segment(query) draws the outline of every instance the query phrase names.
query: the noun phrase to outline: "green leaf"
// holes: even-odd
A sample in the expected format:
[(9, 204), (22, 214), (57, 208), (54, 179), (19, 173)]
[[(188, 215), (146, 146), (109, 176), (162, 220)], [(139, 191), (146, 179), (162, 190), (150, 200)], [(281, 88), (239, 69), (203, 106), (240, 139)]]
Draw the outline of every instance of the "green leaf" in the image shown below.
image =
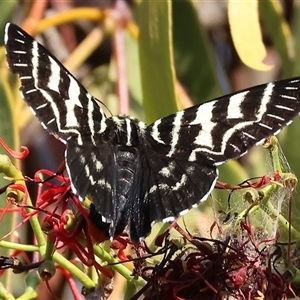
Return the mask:
[(196, 103), (200, 104), (206, 101), (214, 98), (222, 94), (216, 74), (216, 67), (214, 62), (209, 40), (206, 32), (202, 27), (198, 19), (197, 13), (191, 0), (183, 0), (181, 1), (173, 1), (172, 14), (173, 12), (173, 32), (174, 54), (176, 73), (178, 78), (185, 88), (190, 96)]
[(175, 75), (173, 63), (172, 38), (171, 1), (150, 1), (144, 0), (137, 4), (137, 11), (140, 31), (139, 34), (139, 53), (141, 73), (141, 79), (146, 122), (151, 123), (157, 119), (173, 113), (177, 111), (175, 92)]
[(273, 42), (276, 49), (280, 55), (281, 59), (281, 64), (283, 71), (283, 77), (287, 77), (291, 76), (292, 63), (292, 59), (294, 56), (294, 51), (290, 29), (288, 24), (284, 18), (284, 13), (281, 4), (277, 1), (267, 0), (265, 1), (259, 1), (259, 5), (260, 15), (263, 23), (271, 36)]
[(142, 99), (141, 76), (141, 72), (139, 58), (139, 54), (138, 45), (137, 41), (132, 38), (126, 31), (125, 33), (125, 43), (126, 67), (128, 86), (130, 92), (131, 100), (130, 114), (140, 119), (144, 119), (144, 114), (142, 106)]
[[(13, 101), (13, 94), (8, 81), (8, 74), (7, 69), (4, 68), (5, 65), (4, 58), (5, 60), (4, 47), (0, 47), (0, 63), (2, 67), (0, 74), (0, 121), (0, 136), (12, 149), (16, 149), (19, 145), (19, 138), (17, 135), (17, 130), (16, 125), (14, 122), (12, 107)], [(1, 15), (0, 22), (0, 44), (3, 45), (4, 35), (4, 27), (7, 22), (10, 21), (13, 14), (18, 3), (19, 2), (15, 0), (9, 1), (1, 1), (0, 4)], [(15, 226), (16, 220), (14, 215), (10, 213), (5, 215), (1, 220), (0, 233), (0, 238), (10, 231)], [(1, 278), (1, 282), (11, 291), (14, 284), (11, 274), (13, 273), (6, 272)], [(7, 256), (12, 252), (8, 249), (0, 248), (0, 255)], [(8, 181), (3, 179), (3, 175), (1, 173), (0, 180), (0, 188), (8, 184)], [(1, 207), (4, 207), (6, 199), (4, 193), (0, 198)], [(0, 146), (0, 154), (6, 153)], [(11, 241), (11, 237), (9, 237), (5, 240)]]
[[(284, 153), (294, 173), (298, 176), (300, 176), (300, 170), (299, 139), (300, 117), (297, 117), (292, 124), (285, 128), (281, 134), (280, 133), (279, 140), (281, 145)], [(295, 47), (294, 51), (295, 55), (294, 59), (292, 61), (292, 66), (288, 65), (289, 69), (289, 76), (293, 77), (300, 75), (300, 7), (299, 3), (293, 7), (293, 21), (291, 26), (294, 43)], [(300, 203), (299, 197), (294, 197), (293, 209), (299, 207), (300, 207)], [(300, 193), (300, 185), (299, 183), (296, 189), (298, 194)], [(286, 68), (283, 63), (283, 68), (286, 69)], [(294, 202), (298, 201), (298, 203)]]
[[(7, 145), (13, 149), (16, 149), (16, 146), (19, 145), (18, 138), (16, 131), (16, 125), (14, 122), (12, 107), (11, 106), (13, 95), (12, 91), (8, 82), (8, 72), (3, 69), (0, 75), (0, 107), (1, 105), (0, 114), (0, 137)], [(13, 214), (9, 213), (4, 216), (1, 220), (0, 233), (0, 238), (9, 232), (15, 225), (16, 221)], [(0, 51), (0, 64), (4, 66), (4, 49), (5, 48), (1, 47)], [(1, 174), (0, 179), (0, 188), (6, 186), (9, 182), (3, 179), (3, 174)], [(4, 194), (0, 195), (0, 202), (3, 204), (0, 206), (4, 207), (6, 202), (5, 192)], [(0, 255), (9, 255), (9, 251), (6, 249), (0, 249)], [(0, 146), (0, 154), (7, 154), (5, 150)], [(11, 240), (11, 238), (7, 238), (6, 240)]]
[(1, 13), (0, 24), (0, 45), (3, 45), (4, 37), (4, 30), (5, 24), (11, 20), (19, 1), (15, 0), (10, 0), (8, 1), (0, 1), (0, 9)]

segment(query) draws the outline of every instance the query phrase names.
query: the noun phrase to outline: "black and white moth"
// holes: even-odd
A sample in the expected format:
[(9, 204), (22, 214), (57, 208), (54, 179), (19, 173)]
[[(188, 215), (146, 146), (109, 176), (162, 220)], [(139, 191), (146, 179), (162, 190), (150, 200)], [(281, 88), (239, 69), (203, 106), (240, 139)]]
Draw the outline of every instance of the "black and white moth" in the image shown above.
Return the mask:
[(46, 130), (60, 138), (66, 145), (65, 157), (67, 170), (71, 180), (73, 192), (82, 199), (89, 195), (94, 205), (91, 209), (98, 214), (102, 221), (108, 224), (110, 238), (127, 226), (132, 240), (136, 241), (147, 236), (154, 221), (171, 221), (206, 199), (214, 187), (218, 176), (217, 166), (228, 160), (237, 158), (243, 155), (252, 147), (262, 142), (266, 137), (276, 134), (300, 112), (300, 85), (299, 78), (290, 79), (264, 84), (213, 100), (204, 104), (195, 106), (158, 120), (149, 126), (134, 118), (122, 116), (114, 116), (107, 118), (96, 100), (46, 49), (16, 25), (8, 23), (5, 28), (5, 45), (8, 64), (13, 73), (18, 73), (22, 85), (20, 89), (23, 97)]

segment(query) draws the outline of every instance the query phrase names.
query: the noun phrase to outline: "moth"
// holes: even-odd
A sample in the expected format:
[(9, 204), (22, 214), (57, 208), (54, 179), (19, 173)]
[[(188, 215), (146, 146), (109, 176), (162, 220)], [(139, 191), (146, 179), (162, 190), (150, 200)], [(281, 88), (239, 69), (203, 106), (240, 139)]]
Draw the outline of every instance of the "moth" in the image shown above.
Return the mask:
[(268, 136), (277, 134), (283, 127), (290, 124), (292, 120), (300, 112), (300, 85), (299, 78), (290, 79), (264, 84), (213, 100), (178, 112), (147, 125), (143, 122), (134, 118), (125, 116), (106, 116), (99, 103), (52, 54), (19, 27), (13, 24), (7, 24), (5, 28), (5, 42), (7, 62), (12, 72), (18, 74), (21, 82), (20, 90), (23, 98), (48, 132), (58, 137), (66, 145), (65, 158), (67, 171), (71, 181), (72, 191), (82, 199), (88, 196), (92, 200), (91, 213), (96, 214), (100, 220), (108, 225), (110, 238), (127, 227), (132, 240), (137, 241), (145, 237), (151, 230), (152, 224), (157, 221), (168, 222), (183, 214), (206, 199), (214, 187), (218, 176), (218, 166), (229, 160), (241, 157), (252, 147), (260, 143)]

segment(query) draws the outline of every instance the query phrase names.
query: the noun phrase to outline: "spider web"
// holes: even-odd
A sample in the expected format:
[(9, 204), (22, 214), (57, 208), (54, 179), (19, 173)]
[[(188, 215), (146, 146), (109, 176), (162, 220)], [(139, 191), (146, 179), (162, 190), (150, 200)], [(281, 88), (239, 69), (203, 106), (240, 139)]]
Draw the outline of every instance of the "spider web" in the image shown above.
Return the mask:
[[(229, 196), (227, 211), (231, 217), (225, 224), (225, 228), (229, 227), (230, 222), (235, 222), (236, 227), (240, 221), (246, 218), (248, 223), (254, 230), (257, 240), (266, 240), (273, 239), (282, 242), (289, 242), (289, 230), (291, 230), (291, 238), (298, 236), (299, 224), (299, 219), (300, 213), (298, 208), (299, 198), (294, 193), (294, 185), (297, 180), (290, 167), (287, 160), (278, 143), (271, 150), (263, 151), (259, 160), (256, 152), (256, 163), (260, 165), (260, 161), (264, 161), (264, 176), (261, 180), (257, 179), (249, 180), (249, 185), (252, 187), (233, 191)], [(243, 184), (243, 186), (247, 185), (248, 183)]]

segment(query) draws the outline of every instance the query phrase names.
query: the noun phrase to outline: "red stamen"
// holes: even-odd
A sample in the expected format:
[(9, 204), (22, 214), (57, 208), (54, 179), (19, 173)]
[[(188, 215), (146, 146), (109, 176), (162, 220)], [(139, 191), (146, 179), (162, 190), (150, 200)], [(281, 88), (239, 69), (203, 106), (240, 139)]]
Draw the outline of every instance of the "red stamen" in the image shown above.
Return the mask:
[(6, 151), (9, 155), (16, 159), (20, 159), (20, 160), (24, 159), (28, 156), (29, 152), (29, 149), (27, 147), (23, 146), (20, 148), (23, 150), (22, 152), (16, 151), (12, 149), (6, 144), (2, 138), (0, 138), (0, 144)]

